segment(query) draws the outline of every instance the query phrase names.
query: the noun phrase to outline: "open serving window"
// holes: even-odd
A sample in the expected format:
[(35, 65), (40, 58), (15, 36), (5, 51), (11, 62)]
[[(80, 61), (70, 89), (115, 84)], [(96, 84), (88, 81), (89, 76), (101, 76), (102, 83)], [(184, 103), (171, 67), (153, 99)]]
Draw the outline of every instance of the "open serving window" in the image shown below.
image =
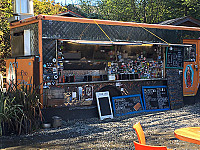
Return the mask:
[(152, 44), (147, 44), (124, 42), (95, 41), (68, 40), (58, 40), (57, 57), (57, 63), (58, 79), (58, 83), (79, 82), (95, 81), (116, 80), (146, 79), (159, 78), (163, 78), (164, 76), (163, 71), (164, 61), (164, 50), (161, 46)]
[(43, 77), (44, 81), (44, 88), (49, 89), (46, 96), (46, 106), (77, 106), (92, 105), (95, 101), (95, 92), (109, 90), (112, 96), (117, 96), (135, 94), (135, 93), (139, 94), (140, 89), (134, 87), (136, 82), (139, 87), (143, 85), (151, 85), (152, 81), (154, 81), (162, 85), (162, 81), (166, 80), (165, 75), (166, 69), (183, 69), (183, 58), (186, 48), (190, 49), (191, 45), (185, 45), (158, 43), (121, 42), (103, 41), (66, 40), (56, 40), (56, 57), (50, 62), (44, 64), (44, 73)]

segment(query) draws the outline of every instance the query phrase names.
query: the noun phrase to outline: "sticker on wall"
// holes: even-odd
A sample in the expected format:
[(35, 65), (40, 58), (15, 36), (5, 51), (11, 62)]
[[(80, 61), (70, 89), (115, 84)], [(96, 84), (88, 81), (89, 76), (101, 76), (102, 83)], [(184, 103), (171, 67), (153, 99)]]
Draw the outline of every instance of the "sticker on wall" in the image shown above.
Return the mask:
[(121, 83), (120, 82), (116, 82), (116, 86), (119, 87), (121, 86)]
[(86, 86), (85, 87), (85, 91), (84, 89), (85, 93), (85, 100), (93, 100), (93, 86), (88, 85)]
[(56, 62), (56, 58), (53, 58), (52, 60), (55, 64)]
[(9, 69), (7, 79), (9, 83), (10, 86), (13, 82), (14, 84), (15, 76), (15, 69), (12, 62), (10, 62), (9, 67)]
[(186, 88), (189, 88), (193, 86), (193, 83), (194, 71), (191, 66), (192, 65), (187, 65), (185, 71), (184, 79), (185, 79)]
[(72, 99), (76, 98), (77, 93), (76, 92), (72, 92)]
[(78, 87), (77, 91), (78, 95), (78, 100), (81, 100), (82, 99), (82, 95), (83, 89), (82, 87)]

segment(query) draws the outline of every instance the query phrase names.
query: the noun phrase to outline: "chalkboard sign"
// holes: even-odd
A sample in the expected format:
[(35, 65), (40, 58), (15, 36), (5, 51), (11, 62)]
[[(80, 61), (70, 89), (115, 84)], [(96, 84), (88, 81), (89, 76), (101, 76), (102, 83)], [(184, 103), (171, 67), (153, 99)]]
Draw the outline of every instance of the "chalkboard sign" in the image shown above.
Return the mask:
[(180, 108), (184, 105), (183, 102), (183, 74), (182, 70), (176, 69), (166, 69), (166, 74), (168, 89), (169, 97), (171, 105), (170, 104), (171, 108), (172, 109), (176, 109)]
[(163, 110), (168, 110), (170, 109), (170, 105), (168, 95), (167, 86), (143, 86), (142, 88), (143, 96), (145, 111), (152, 111), (156, 110), (154, 111)]
[(113, 118), (113, 114), (110, 100), (109, 91), (104, 91), (106, 92), (96, 92), (97, 103), (99, 114), (101, 120), (108, 118)]
[(141, 112), (144, 110), (143, 104), (142, 102), (141, 95), (139, 94), (135, 95), (131, 95), (115, 97), (112, 98), (114, 114), (116, 116), (120, 116), (130, 114)]
[(177, 47), (179, 46), (175, 46), (170, 48), (167, 47), (166, 52), (166, 68), (183, 68), (183, 63), (184, 51), (184, 47), (179, 47), (181, 46)]

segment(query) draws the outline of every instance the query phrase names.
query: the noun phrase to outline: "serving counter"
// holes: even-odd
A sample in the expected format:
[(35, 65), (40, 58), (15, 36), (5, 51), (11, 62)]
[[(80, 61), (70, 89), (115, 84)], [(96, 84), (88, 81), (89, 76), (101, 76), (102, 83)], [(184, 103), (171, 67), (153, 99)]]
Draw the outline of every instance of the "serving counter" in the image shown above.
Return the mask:
[(142, 93), (142, 86), (158, 86), (167, 85), (167, 80), (163, 78), (158, 78), (156, 79), (141, 79), (125, 80), (101, 81), (81, 82), (59, 83), (58, 85), (45, 89), (45, 106), (49, 107), (64, 106), (76, 106), (95, 105), (96, 103), (95, 93), (101, 91), (109, 91), (110, 93), (110, 97), (127, 95), (140, 94)]

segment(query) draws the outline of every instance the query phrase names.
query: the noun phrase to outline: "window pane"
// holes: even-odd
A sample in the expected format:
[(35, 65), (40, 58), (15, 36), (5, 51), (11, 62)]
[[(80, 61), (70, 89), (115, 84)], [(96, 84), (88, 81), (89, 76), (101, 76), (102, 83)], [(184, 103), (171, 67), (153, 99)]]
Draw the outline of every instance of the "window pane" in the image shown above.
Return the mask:
[(184, 50), (184, 61), (196, 61), (196, 44), (192, 44), (192, 47), (185, 47)]
[(26, 0), (21, 0), (21, 12), (24, 13), (28, 13), (28, 1)]

